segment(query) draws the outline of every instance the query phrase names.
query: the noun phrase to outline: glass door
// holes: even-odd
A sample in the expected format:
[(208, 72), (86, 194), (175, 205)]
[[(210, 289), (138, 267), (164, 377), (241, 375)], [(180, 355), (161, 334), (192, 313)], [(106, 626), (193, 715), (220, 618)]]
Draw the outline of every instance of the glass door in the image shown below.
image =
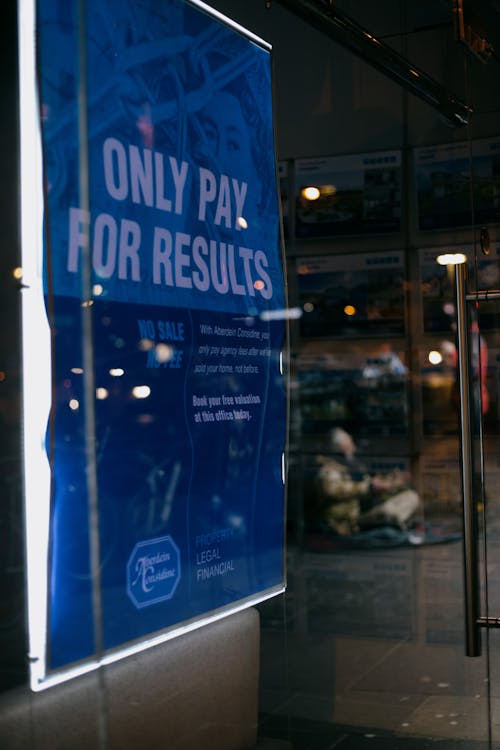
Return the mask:
[[(465, 542), (461, 482), (458, 356), (454, 266), (438, 264), (439, 249), (424, 249), (418, 259), (419, 298), (409, 301), (420, 311), (420, 326), (401, 334), (397, 324), (403, 321), (405, 276), (397, 277), (398, 253), (376, 252), (358, 256), (301, 257), (297, 259), (298, 297), (301, 308), (312, 313), (308, 322), (305, 314), (295, 345), (296, 428), (301, 440), (293, 455), (291, 489), (301, 482), (300, 507), (295, 511), (296, 533), (289, 546), (289, 588), (287, 596), (287, 659), (292, 678), (288, 703), (273, 708), (277, 714), (290, 712), (293, 726), (312, 733), (332, 731), (342, 747), (360, 747), (381, 737), (386, 748), (425, 747), (425, 742), (438, 741), (444, 750), (492, 748), (490, 713), (495, 704), (490, 685), (489, 640), (483, 634), (483, 648), (468, 657), (463, 565)], [(494, 580), (495, 557), (485, 560), (486, 546), (473, 527), (479, 587), (475, 593), (485, 604), (487, 572)], [(479, 528), (490, 509), (476, 462), (474, 478), (474, 517)], [(483, 431), (472, 419), (467, 434), (480, 457)], [(493, 445), (487, 447), (487, 476), (498, 463)], [(475, 336), (482, 323), (474, 324), (468, 342), (477, 362)], [(495, 339), (488, 336), (490, 362), (496, 360)], [(482, 345), (480, 384), (484, 382), (486, 343)], [(491, 393), (489, 409), (496, 410), (496, 394)], [(388, 296), (392, 298), (391, 318), (386, 312)], [(339, 309), (340, 289), (343, 319)]]
[[(447, 750), (492, 750), (500, 742), (498, 632), (473, 621), (471, 649), (471, 596), (479, 617), (500, 617), (498, 481), (498, 442), (500, 335), (499, 301), (472, 297), (474, 289), (500, 289), (493, 229), (489, 257), (481, 253), (481, 228), (498, 220), (496, 132), (483, 126), (495, 72), (482, 66), (448, 29), (448, 8), (436, 19), (436, 6), (399, 3), (399, 30), (394, 15), (374, 18), (364, 7), (341, 1), (335, 5), (388, 37), (394, 33), (407, 57), (427, 68), (426, 48), (447, 60), (440, 80), (479, 112), (462, 130), (442, 130), (431, 113), (413, 98), (373, 78), (373, 94), (359, 82), (371, 76), (353, 59), (347, 61), (338, 51), (330, 56), (331, 71), (348, 69), (354, 93), (341, 109), (350, 131), (331, 157), (319, 159), (321, 151), (287, 162), (287, 249), (291, 307), (297, 314), (292, 322), (292, 390), (289, 498), (288, 590), (281, 613), (276, 602), (262, 608), (263, 642), (261, 706), (261, 732), (291, 739), (295, 747), (383, 748), (393, 749), (437, 747)], [(465, 362), (470, 370), (470, 419), (461, 435), (459, 355), (455, 266), (459, 253), (470, 271), (467, 284), (468, 332)], [(401, 116), (401, 129), (393, 139), (372, 137), (384, 105)], [(370, 103), (374, 129), (365, 128), (365, 150), (352, 137)], [(476, 588), (471, 592), (463, 585), (472, 574), (468, 566), (464, 575), (464, 553), (472, 554)], [(464, 438), (471, 451), (471, 480), (462, 475)], [(472, 483), (468, 523), (464, 525), (463, 482)], [(285, 632), (283, 653), (275, 647)]]
[(498, 137), (483, 138), (485, 117), (491, 110), (491, 92), (498, 75), (498, 58), (495, 53), (497, 24), (492, 22), (493, 6), (487, 2), (479, 4), (474, 10), (468, 0), (454, 0), (455, 36), (461, 45), (464, 56), (463, 74), (465, 90), (472, 112), (466, 131), (468, 155), (467, 177), (469, 201), (470, 231), (466, 246), (451, 248), (452, 252), (464, 250), (464, 262), (455, 266), (457, 371), (456, 402), (460, 402), (460, 446), (464, 524), (463, 528), (465, 651), (472, 662), (484, 662), (488, 720), (485, 738), (488, 748), (498, 748), (500, 743), (498, 635), (500, 605), (499, 586), (498, 500), (499, 432), (498, 350), (500, 338), (500, 281), (498, 219), (499, 200)]
[[(478, 304), (478, 316), (479, 326), (477, 336), (481, 336), (488, 346), (488, 364), (482, 371), (483, 385), (483, 394), (486, 387), (488, 392), (482, 402), (483, 421), (480, 466), (483, 493), (479, 497), (479, 513), (483, 512), (485, 524), (485, 547), (486, 551), (484, 564), (486, 589), (485, 610), (479, 613), (483, 624), (487, 621), (488, 628), (482, 628), (482, 640), (489, 656), (489, 666), (491, 690), (491, 730), (495, 748), (500, 742), (500, 662), (499, 658), (500, 634), (498, 630), (500, 610), (500, 518), (499, 491), (500, 443), (500, 417), (498, 393), (499, 383), (498, 371), (499, 357), (500, 301), (498, 297)], [(490, 265), (498, 276), (498, 259), (492, 259)], [(500, 284), (496, 283), (494, 288), (499, 289)]]
[(498, 341), (500, 304), (498, 252), (498, 243), (491, 242), (488, 229), (483, 227), (475, 244), (471, 263), (456, 268), (458, 323), (458, 338), (460, 357), (460, 390), (462, 429), (461, 439), (464, 503), (464, 544), (467, 651), (473, 656), (482, 652), (486, 654), (488, 674), (490, 723), (489, 729), (492, 746), (497, 748), (499, 739), (498, 637), (500, 600), (498, 595), (499, 583), (498, 565), (499, 561), (498, 458), (499, 438), (498, 381)]
[[(457, 35), (453, 28), (452, 2), (431, 0), (315, 0), (250, 3), (246, 0), (208, 0), (209, 4), (272, 44), (275, 64), (276, 122), (289, 290), (290, 360), (290, 434), (287, 523), (287, 591), (260, 605), (260, 678), (258, 731), (261, 738), (287, 740), (289, 750), (498, 750), (500, 746), (500, 267), (500, 112), (497, 104), (498, 58), (483, 41), (481, 26), (466, 13)], [(20, 479), (5, 476), (4, 537), (14, 540), (5, 549), (3, 570), (9, 583), (0, 630), (6, 655), (0, 673), (5, 691), (25, 680), (21, 592)], [(372, 61), (324, 34), (327, 24), (313, 26), (293, 11), (294, 4), (353, 17), (349, 33), (363, 35), (363, 50), (386, 50)], [(216, 43), (195, 52), (187, 36), (179, 48), (203, 79), (205, 49), (210, 49), (221, 76), (186, 98), (186, 106), (197, 106), (226, 75)], [(18, 424), (18, 372), (3, 364), (0, 408), (8, 429)], [(412, 95), (381, 70), (393, 50), (411, 62), (405, 79), (417, 82)], [(474, 9), (490, 35), (500, 30), (498, 0), (474, 0)], [(99, 720), (105, 727), (112, 694), (99, 672), (92, 690), (98, 696)], [(461, 129), (454, 127), (467, 110), (462, 107), (450, 118), (451, 99), (432, 104), (434, 92), (454, 94), (474, 110)], [(151, 97), (178, 96), (179, 86), (166, 84), (174, 71), (168, 64)], [(32, 709), (31, 748), (39, 750), (47, 727)], [(11, 334), (18, 324), (15, 299), (5, 291), (4, 317), (12, 314)], [(146, 101), (138, 125), (151, 139), (151, 102)], [(428, 80), (425, 71), (436, 82), (425, 102), (418, 95), (418, 82)], [(468, 270), (458, 290), (455, 266), (459, 252)], [(235, 451), (225, 468), (234, 474), (242, 455)], [(118, 3), (105, 3), (115, 27)], [(234, 53), (238, 66), (245, 70), (249, 60)], [(252, 88), (258, 93), (262, 81), (252, 72)], [(230, 149), (237, 155), (241, 146), (231, 138)], [(252, 702), (242, 695), (243, 709)]]

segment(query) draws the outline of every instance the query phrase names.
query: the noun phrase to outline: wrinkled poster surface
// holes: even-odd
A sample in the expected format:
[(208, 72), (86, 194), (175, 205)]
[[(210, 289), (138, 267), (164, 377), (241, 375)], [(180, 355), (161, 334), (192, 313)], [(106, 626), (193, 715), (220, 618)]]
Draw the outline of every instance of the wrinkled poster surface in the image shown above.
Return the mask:
[[(46, 439), (53, 477), (51, 521), (48, 664), (50, 670), (96, 655), (89, 540), (88, 414), (94, 412), (102, 643), (105, 652), (283, 586), (284, 488), (282, 470), (286, 425), (286, 392), (280, 357), (285, 343), (284, 290), (273, 132), (270, 49), (207, 12), (207, 8), (181, 1), (87, 0), (83, 22), (78, 16), (78, 3), (39, 0), (37, 25), (45, 190), (45, 297), (53, 338), (53, 406)], [(91, 315), (91, 376), (85, 369), (83, 316)], [(88, 376), (94, 379), (89, 402)]]

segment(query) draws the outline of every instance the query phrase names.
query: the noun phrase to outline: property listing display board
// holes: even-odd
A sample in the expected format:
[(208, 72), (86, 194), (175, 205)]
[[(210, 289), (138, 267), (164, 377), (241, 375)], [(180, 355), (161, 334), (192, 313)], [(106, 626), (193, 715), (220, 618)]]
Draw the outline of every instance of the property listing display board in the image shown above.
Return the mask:
[(365, 347), (363, 351), (356, 347), (340, 347), (337, 343), (334, 350), (323, 341), (319, 340), (305, 344), (296, 359), (297, 380), (300, 386), (301, 429), (310, 441), (323, 437), (322, 443), (328, 444), (333, 427), (340, 426), (357, 438), (379, 435), (386, 437), (405, 436), (408, 430), (408, 371), (404, 349), (394, 348), (387, 342)]
[[(127, 644), (172, 634), (284, 590), (284, 460), (286, 425), (284, 287), (271, 88), (271, 52), (268, 45), (215, 14), (203, 3), (178, 1), (88, 0), (84, 3), (38, 0), (36, 20), (40, 109), (45, 196), (43, 262), (44, 303), (51, 333), (52, 401), (44, 447), (51, 467), (45, 652), (36, 654), (38, 683), (77, 662), (99, 659)], [(94, 497), (98, 531), (89, 519), (89, 497)]]
[[(419, 250), (419, 266), (422, 291), (423, 329), (425, 333), (452, 332), (454, 330), (455, 310), (454, 273), (453, 268), (437, 264), (437, 258), (444, 253), (442, 247), (428, 247)], [(481, 256), (475, 261), (472, 245), (462, 245), (446, 246), (446, 253), (461, 253), (466, 256), (471, 289), (475, 288), (483, 290), (500, 288), (500, 243), (492, 241), (489, 256)], [(481, 331), (497, 330), (500, 326), (497, 302), (489, 300), (481, 303), (480, 309)]]
[[(438, 264), (437, 258), (444, 253), (442, 247), (430, 247), (419, 249), (419, 267), (422, 295), (422, 303), (423, 329), (424, 333), (451, 332), (456, 315), (455, 306), (454, 275), (453, 267)], [(446, 252), (459, 252), (465, 254), (470, 250), (470, 246), (454, 246), (450, 249), (445, 247)]]
[[(498, 223), (500, 219), (500, 138), (440, 145), (416, 149), (414, 153), (418, 210), (418, 222), (420, 230), (433, 230), (485, 223)], [(474, 215), (471, 210), (473, 199)]]
[(297, 259), (298, 291), (300, 305), (304, 312), (299, 322), (302, 337), (353, 337), (371, 334), (376, 336), (403, 335), (405, 330), (404, 284), (405, 272), (404, 252), (396, 250), (376, 253), (364, 253), (302, 257)]
[[(386, 151), (372, 153), (342, 156), (300, 159), (295, 163), (295, 230), (297, 238), (400, 231), (401, 222), (401, 151)], [(305, 188), (315, 187), (318, 191), (308, 198)]]

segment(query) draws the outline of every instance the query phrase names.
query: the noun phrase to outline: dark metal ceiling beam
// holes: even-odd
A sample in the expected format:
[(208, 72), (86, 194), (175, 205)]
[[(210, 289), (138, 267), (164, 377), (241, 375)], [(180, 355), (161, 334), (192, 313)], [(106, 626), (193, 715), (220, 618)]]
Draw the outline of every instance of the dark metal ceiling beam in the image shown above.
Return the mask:
[(448, 123), (455, 127), (461, 127), (468, 124), (472, 108), (449, 92), (426, 73), (413, 65), (388, 45), (377, 38), (350, 18), (339, 11), (326, 0), (274, 0), (297, 15), (313, 27), (363, 59), (372, 66), (439, 111)]

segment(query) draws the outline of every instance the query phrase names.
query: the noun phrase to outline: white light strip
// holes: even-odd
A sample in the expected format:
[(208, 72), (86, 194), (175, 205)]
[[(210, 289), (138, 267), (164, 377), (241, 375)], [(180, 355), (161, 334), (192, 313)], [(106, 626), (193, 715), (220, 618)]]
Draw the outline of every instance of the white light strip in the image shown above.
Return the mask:
[(103, 666), (109, 665), (127, 657), (141, 652), (172, 639), (193, 631), (199, 628), (230, 616), (283, 593), (287, 588), (283, 585), (279, 585), (267, 591), (243, 601), (232, 607), (177, 628), (131, 646), (125, 647), (106, 655), (99, 660), (89, 662), (67, 670), (61, 671), (48, 677), (36, 685), (32, 685), (32, 690), (41, 691), (46, 689), (91, 672)]
[(29, 654), (31, 669), (31, 682), (33, 689), (45, 675), (47, 592), (47, 560), (50, 500), (50, 471), (45, 448), (45, 436), (51, 400), (51, 383), (50, 332), (45, 312), (42, 271), (43, 253), (43, 193), (41, 148), (37, 98), (35, 51), (35, 9), (33, 0), (23, 0), (18, 3), (20, 149), (21, 229), (23, 283), (25, 287), (22, 292), (22, 340), (24, 475), (26, 533), (26, 558), (28, 602)]
[(230, 27), (241, 33), (249, 39), (255, 42), (269, 51), (272, 49), (272, 45), (251, 32), (247, 29), (231, 19), (200, 0), (188, 0), (191, 4), (199, 7), (206, 12), (224, 23)]
[(281, 309), (269, 310), (265, 310), (261, 312), (260, 316), (261, 320), (266, 321), (277, 320), (294, 319), (298, 319), (302, 317), (303, 313), (302, 309), (298, 307), (292, 307), (294, 308)]

